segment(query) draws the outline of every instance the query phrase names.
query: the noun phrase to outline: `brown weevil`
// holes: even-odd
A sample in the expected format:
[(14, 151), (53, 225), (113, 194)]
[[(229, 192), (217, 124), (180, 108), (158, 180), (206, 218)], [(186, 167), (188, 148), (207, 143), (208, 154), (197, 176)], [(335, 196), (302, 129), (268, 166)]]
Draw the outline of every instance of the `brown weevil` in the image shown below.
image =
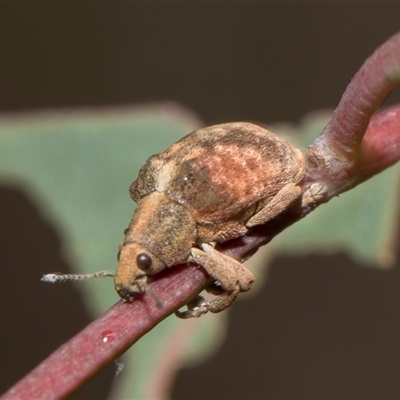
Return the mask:
[(225, 309), (233, 303), (240, 292), (249, 290), (254, 280), (253, 274), (238, 261), (217, 251), (214, 244), (243, 236), (251, 228), (269, 221), (284, 211), (302, 195), (298, 184), (304, 176), (305, 165), (302, 153), (285, 140), (259, 126), (249, 123), (228, 123), (197, 130), (184, 137), (162, 153), (151, 156), (140, 170), (138, 177), (131, 185), (129, 191), (137, 206), (120, 248), (119, 263), (114, 278), (116, 291), (124, 301), (132, 301), (134, 297), (147, 290), (147, 276), (155, 274), (168, 267), (189, 262), (194, 262), (204, 267), (218, 283), (223, 292), (212, 300), (188, 305), (188, 311), (177, 314), (182, 318), (197, 317), (209, 311), (216, 313)]

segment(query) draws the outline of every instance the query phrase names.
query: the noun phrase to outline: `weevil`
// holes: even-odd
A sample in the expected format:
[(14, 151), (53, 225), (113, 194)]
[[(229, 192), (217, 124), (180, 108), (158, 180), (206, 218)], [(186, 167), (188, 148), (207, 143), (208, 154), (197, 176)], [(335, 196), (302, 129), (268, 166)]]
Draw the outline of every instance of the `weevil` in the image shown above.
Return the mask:
[(197, 130), (185, 136), (162, 153), (151, 156), (140, 170), (138, 177), (128, 189), (131, 197), (138, 205), (125, 232), (125, 237), (120, 247), (119, 262), (114, 278), (116, 290), (123, 301), (131, 301), (139, 294), (147, 290), (147, 277), (175, 265), (194, 262), (202, 266), (217, 283), (221, 289), (221, 293), (211, 300), (191, 303), (187, 311), (176, 314), (182, 318), (197, 317), (209, 311), (216, 313), (228, 308), (235, 300), (240, 292), (249, 291), (254, 280), (253, 274), (238, 261), (217, 251), (214, 245), (245, 235), (252, 227), (263, 224), (279, 215), (301, 197), (301, 190), (298, 185), (305, 173), (305, 162), (301, 151), (282, 138), (262, 127), (251, 123), (240, 122), (217, 125)]

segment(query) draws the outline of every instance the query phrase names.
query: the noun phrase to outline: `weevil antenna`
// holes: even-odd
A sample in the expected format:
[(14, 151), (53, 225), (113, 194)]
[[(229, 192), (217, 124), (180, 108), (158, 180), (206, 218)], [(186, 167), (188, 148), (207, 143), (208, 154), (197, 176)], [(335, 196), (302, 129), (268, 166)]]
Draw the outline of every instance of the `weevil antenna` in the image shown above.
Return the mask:
[(49, 283), (59, 283), (66, 282), (79, 281), (96, 278), (109, 277), (113, 277), (114, 274), (104, 271), (88, 274), (66, 274), (56, 273), (46, 274), (42, 276), (41, 281)]
[(153, 292), (149, 286), (149, 285), (146, 284), (145, 292), (149, 294), (155, 301), (156, 305), (158, 309), (163, 309), (164, 307), (164, 305), (160, 298)]

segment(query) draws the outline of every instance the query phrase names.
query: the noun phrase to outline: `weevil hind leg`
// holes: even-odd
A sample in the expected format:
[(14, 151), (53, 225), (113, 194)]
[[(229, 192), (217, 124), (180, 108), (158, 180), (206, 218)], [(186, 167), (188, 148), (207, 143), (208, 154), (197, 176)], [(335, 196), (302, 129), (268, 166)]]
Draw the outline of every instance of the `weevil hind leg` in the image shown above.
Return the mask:
[(211, 300), (207, 301), (200, 297), (197, 298), (188, 304), (188, 311), (184, 312), (177, 312), (177, 316), (184, 318), (197, 317), (206, 313), (209, 311), (215, 313), (222, 311), (229, 307), (236, 299), (240, 292), (248, 291), (254, 281), (254, 275), (238, 261), (226, 255), (220, 253), (208, 244), (202, 244), (201, 249), (195, 248), (191, 248), (191, 260), (203, 266), (211, 276), (219, 282), (221, 289), (221, 293)]
[(260, 225), (274, 218), (284, 211), (295, 201), (300, 198), (301, 192), (301, 188), (292, 183), (290, 183), (285, 186), (272, 198), (270, 202), (266, 204), (264, 208), (263, 208), (246, 222), (246, 226), (249, 227)]

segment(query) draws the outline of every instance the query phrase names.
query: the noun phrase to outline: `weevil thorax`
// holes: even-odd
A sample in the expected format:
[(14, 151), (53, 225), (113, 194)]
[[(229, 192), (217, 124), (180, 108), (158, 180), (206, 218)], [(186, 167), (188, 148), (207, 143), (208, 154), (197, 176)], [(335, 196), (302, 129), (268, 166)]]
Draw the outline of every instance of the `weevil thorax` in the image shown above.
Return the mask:
[(187, 209), (168, 198), (164, 192), (154, 191), (139, 200), (137, 208), (125, 233), (125, 238), (120, 251), (119, 262), (114, 279), (116, 291), (124, 301), (132, 301), (135, 296), (147, 290), (147, 276), (155, 274), (167, 267), (186, 262), (196, 237), (196, 227), (195, 222)]

